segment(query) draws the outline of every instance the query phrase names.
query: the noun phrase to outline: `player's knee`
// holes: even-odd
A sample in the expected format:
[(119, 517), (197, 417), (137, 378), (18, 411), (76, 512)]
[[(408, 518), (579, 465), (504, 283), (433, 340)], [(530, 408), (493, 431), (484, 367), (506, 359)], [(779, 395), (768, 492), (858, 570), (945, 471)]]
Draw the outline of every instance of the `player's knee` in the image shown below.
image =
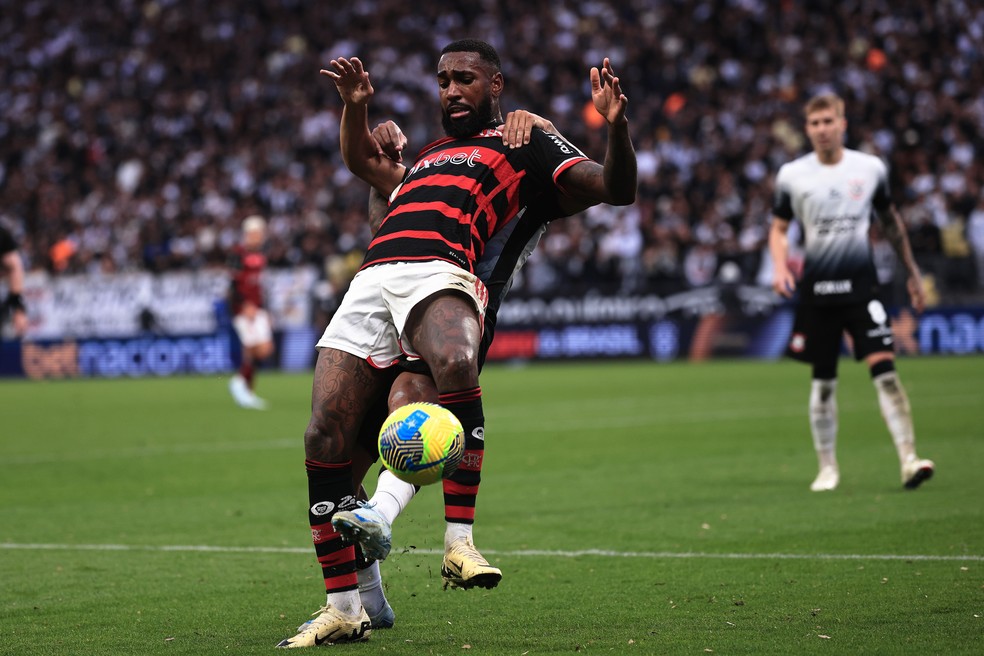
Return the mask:
[(888, 356), (876, 357), (869, 357), (867, 363), (869, 367), (869, 372), (872, 379), (876, 379), (884, 374), (895, 372), (894, 359), (890, 354)]
[(388, 400), (388, 406), (390, 412), (409, 403), (420, 402), (438, 403), (438, 393), (433, 381), (430, 377), (419, 374), (404, 373), (399, 376), (391, 388)]
[(335, 462), (346, 452), (344, 440), (339, 437), (340, 432), (322, 421), (312, 419), (305, 431), (304, 436), (305, 452), (306, 458), (323, 462)]
[(429, 363), (439, 387), (444, 389), (469, 387), (477, 385), (478, 378), (477, 353), (471, 348), (458, 347), (460, 348), (448, 348), (442, 352), (435, 363)]

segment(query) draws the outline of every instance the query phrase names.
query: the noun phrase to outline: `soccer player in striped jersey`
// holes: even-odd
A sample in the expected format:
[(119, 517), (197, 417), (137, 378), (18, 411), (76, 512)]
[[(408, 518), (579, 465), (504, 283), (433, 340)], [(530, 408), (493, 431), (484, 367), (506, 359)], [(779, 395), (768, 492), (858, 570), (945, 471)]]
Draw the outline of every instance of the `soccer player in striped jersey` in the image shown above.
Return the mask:
[[(374, 496), (356, 509), (336, 512), (331, 523), (347, 543), (357, 543), (357, 570), (360, 598), (374, 629), (393, 627), (396, 616), (384, 595), (378, 561), (386, 558), (391, 548), (392, 524), (420, 488), (402, 481), (384, 468), (379, 473)], [(499, 233), (476, 265), (477, 274), (489, 291), (479, 358), (480, 372), (493, 338), (497, 311), (515, 276), (531, 254), (550, 221), (585, 210), (587, 204), (559, 198), (559, 206), (553, 197), (546, 197), (534, 203), (512, 227)], [(357, 449), (353, 452), (353, 472), (355, 487), (359, 489), (368, 470), (378, 458), (377, 435), (386, 416), (400, 406), (417, 401), (438, 403), (439, 395), (427, 366), (420, 360), (403, 359), (393, 368), (395, 377), (387, 397), (379, 398), (364, 420)], [(501, 578), (501, 572), (480, 558), (464, 558), (453, 552), (446, 555), (442, 569), (445, 585), (459, 588), (494, 587)], [(518, 147), (527, 142), (533, 126), (553, 134), (559, 134), (552, 122), (520, 109), (509, 114), (502, 129), (504, 142)], [(393, 160), (400, 160), (405, 137), (397, 125), (390, 121), (377, 127), (372, 135)], [(450, 511), (446, 513), (451, 523), (468, 523), (474, 520), (474, 496), (466, 497), (472, 505), (461, 508), (453, 507), (462, 500), (457, 495), (449, 495)], [(375, 233), (387, 209), (386, 199), (372, 189), (369, 212), (370, 225)]]
[[(333, 60), (324, 74), (333, 79), (344, 103), (340, 130), (343, 159), (352, 172), (391, 199), (388, 212), (369, 247), (366, 258), (321, 340), (314, 378), (311, 419), (304, 436), (309, 495), (309, 520), (327, 591), (327, 605), (313, 622), (278, 646), (297, 647), (367, 639), (372, 627), (358, 595), (354, 547), (345, 544), (330, 522), (335, 513), (357, 507), (351, 459), (366, 412), (388, 380), (378, 369), (394, 365), (404, 353), (424, 359), (434, 377), (441, 403), (458, 417), (466, 432), (466, 457), (474, 466), (459, 470), (447, 483), (445, 494), (463, 499), (448, 506), (467, 507), (477, 491), (484, 448), (484, 420), (478, 376), (478, 362), (488, 291), (474, 271), (488, 244), (542, 195), (567, 196), (584, 203), (631, 204), (635, 199), (636, 165), (625, 113), (627, 100), (608, 60), (591, 71), (593, 104), (608, 123), (608, 146), (604, 165), (592, 161), (562, 138), (535, 129), (527, 146), (508, 149), (495, 127), (501, 123), (499, 100), (504, 84), (497, 52), (487, 43), (469, 40), (452, 43), (443, 50), (437, 72), (442, 122), (449, 136), (425, 148), (410, 168), (381, 155), (368, 127), (367, 105), (374, 91), (358, 58)], [(470, 522), (448, 522), (445, 538), (446, 555), (485, 561), (474, 546)]]
[[(790, 299), (798, 290), (797, 310), (787, 353), (794, 358), (812, 365), (812, 383), (808, 413), (820, 470), (810, 489), (814, 491), (834, 490), (840, 481), (835, 449), (838, 425), (836, 397), (838, 360), (844, 331), (851, 335), (855, 359), (867, 363), (877, 394), (882, 414), (897, 449), (903, 486), (912, 490), (934, 474), (934, 462), (916, 456), (911, 406), (894, 366), (894, 346), (889, 317), (878, 296), (878, 285), (868, 237), (872, 213), (880, 219), (880, 227), (908, 273), (907, 285), (913, 307), (918, 313), (924, 309), (924, 295), (919, 271), (911, 251), (902, 220), (890, 199), (886, 165), (877, 157), (844, 147), (843, 140), (847, 125), (843, 101), (832, 93), (814, 97), (805, 105), (806, 132), (814, 151), (782, 166), (777, 174), (769, 242), (776, 292)], [(788, 266), (788, 227), (794, 217), (801, 221), (805, 237), (805, 260), (799, 282)]]
[(241, 242), (233, 249), (229, 264), (231, 278), (230, 301), (233, 317), (232, 324), (241, 345), (241, 362), (238, 372), (229, 380), (229, 389), (236, 403), (242, 407), (261, 410), (266, 409), (267, 403), (255, 394), (256, 365), (270, 357), (274, 351), (273, 330), (270, 316), (264, 308), (261, 278), (266, 265), (266, 256), (263, 251), (266, 235), (266, 221), (262, 216), (252, 215), (243, 220)]

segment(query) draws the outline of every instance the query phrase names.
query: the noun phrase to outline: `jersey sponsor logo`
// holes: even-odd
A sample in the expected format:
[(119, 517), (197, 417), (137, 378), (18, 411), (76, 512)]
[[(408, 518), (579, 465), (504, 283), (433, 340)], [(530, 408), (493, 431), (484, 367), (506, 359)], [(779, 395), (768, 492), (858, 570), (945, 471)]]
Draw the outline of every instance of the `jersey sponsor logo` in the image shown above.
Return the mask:
[(852, 280), (835, 280), (819, 281), (814, 283), (813, 290), (814, 295), (821, 296), (844, 294), (848, 294), (852, 292), (853, 288)]
[(849, 233), (853, 233), (856, 225), (860, 219), (857, 215), (847, 214), (839, 215), (819, 217), (814, 221), (816, 227), (816, 235), (819, 237)]
[(478, 148), (474, 148), (470, 153), (462, 152), (442, 151), (434, 157), (426, 157), (418, 160), (410, 170), (408, 175), (412, 175), (418, 171), (432, 167), (439, 167), (448, 164), (456, 165), (465, 164), (469, 167), (473, 168), (477, 165), (476, 162), (481, 159), (481, 154)]
[(323, 516), (332, 512), (335, 508), (335, 504), (330, 501), (321, 501), (323, 502), (318, 502), (313, 505), (310, 510), (313, 515), (318, 516)]

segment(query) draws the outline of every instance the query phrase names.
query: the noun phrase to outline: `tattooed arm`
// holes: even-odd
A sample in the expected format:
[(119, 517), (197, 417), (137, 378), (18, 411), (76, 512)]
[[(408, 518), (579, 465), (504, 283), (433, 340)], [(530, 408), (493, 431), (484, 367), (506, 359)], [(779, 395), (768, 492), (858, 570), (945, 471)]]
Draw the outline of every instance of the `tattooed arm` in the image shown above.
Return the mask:
[(882, 216), (881, 228), (886, 239), (891, 245), (906, 269), (907, 279), (907, 287), (913, 308), (920, 313), (925, 309), (925, 297), (920, 272), (909, 243), (905, 226), (901, 217), (893, 203), (885, 212), (886, 216)]

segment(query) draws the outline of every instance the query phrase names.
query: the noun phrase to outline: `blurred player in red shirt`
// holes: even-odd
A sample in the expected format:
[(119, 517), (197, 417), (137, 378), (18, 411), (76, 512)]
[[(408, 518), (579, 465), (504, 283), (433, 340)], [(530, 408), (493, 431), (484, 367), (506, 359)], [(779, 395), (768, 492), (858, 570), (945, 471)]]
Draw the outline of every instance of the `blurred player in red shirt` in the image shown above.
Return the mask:
[(263, 307), (261, 275), (266, 265), (266, 258), (263, 252), (266, 234), (266, 222), (262, 217), (253, 215), (245, 219), (242, 224), (242, 241), (234, 250), (230, 263), (231, 275), (231, 295), (230, 304), (233, 317), (233, 327), (242, 345), (242, 358), (240, 368), (230, 381), (229, 388), (236, 403), (243, 407), (255, 409), (266, 409), (267, 403), (254, 394), (255, 364), (271, 356), (274, 350), (272, 327), (269, 315)]

